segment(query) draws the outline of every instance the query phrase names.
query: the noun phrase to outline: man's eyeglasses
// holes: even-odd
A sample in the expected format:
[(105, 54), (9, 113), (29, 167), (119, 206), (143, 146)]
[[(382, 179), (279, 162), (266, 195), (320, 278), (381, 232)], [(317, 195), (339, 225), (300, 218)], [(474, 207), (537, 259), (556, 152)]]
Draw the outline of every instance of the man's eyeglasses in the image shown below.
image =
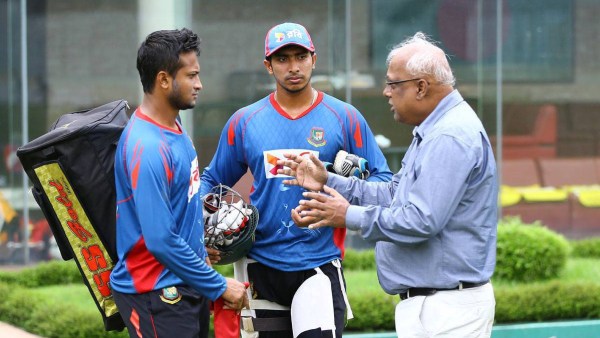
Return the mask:
[(419, 80), (421, 80), (421, 78), (416, 78), (412, 79), (404, 80), (391, 81), (387, 81), (385, 82), (386, 86), (390, 86), (400, 84), (407, 82)]

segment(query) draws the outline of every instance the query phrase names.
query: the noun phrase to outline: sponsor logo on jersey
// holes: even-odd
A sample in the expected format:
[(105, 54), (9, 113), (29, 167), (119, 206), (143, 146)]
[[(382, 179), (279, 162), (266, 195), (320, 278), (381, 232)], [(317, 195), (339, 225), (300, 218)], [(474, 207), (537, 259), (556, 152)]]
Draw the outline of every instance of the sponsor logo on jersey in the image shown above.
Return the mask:
[(189, 203), (194, 195), (198, 193), (200, 185), (200, 174), (198, 166), (198, 160), (197, 156), (192, 160), (191, 165), (190, 176), (188, 194), (188, 203)]
[(310, 132), (310, 137), (306, 139), (310, 144), (316, 147), (320, 147), (325, 145), (326, 143), (324, 136), (325, 133), (323, 128), (313, 127)]
[(319, 155), (319, 152), (311, 150), (303, 149), (277, 149), (273, 150), (263, 151), (265, 175), (267, 179), (272, 178), (276, 178), (291, 177), (283, 174), (278, 174), (277, 171), (279, 169), (283, 169), (283, 166), (277, 165), (277, 161), (285, 159), (284, 154), (288, 153), (297, 155), (302, 156), (307, 156), (312, 152), (318, 159)]

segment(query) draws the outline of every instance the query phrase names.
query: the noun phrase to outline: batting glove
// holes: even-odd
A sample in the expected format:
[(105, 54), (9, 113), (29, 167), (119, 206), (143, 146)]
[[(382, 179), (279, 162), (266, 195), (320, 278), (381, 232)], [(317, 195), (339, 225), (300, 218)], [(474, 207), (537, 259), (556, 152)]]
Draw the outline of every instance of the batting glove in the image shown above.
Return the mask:
[(347, 153), (346, 151), (340, 150), (336, 156), (333, 164), (326, 162), (324, 164), (326, 169), (330, 172), (332, 172), (345, 177), (356, 177), (360, 179), (366, 179), (369, 177), (370, 173), (369, 165), (367, 160), (363, 158), (356, 155)]

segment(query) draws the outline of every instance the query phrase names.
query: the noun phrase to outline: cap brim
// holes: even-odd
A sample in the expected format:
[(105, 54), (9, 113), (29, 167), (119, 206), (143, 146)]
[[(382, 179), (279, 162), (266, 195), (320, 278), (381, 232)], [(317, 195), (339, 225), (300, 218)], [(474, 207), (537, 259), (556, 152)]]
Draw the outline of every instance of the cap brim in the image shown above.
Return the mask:
[(290, 42), (283, 44), (272, 50), (267, 54), (264, 55), (267, 57), (269, 57), (280, 49), (287, 46), (294, 45), (301, 47), (311, 52), (313, 52), (315, 51), (314, 47), (312, 48), (308, 48), (304, 45), (299, 43), (293, 42)]

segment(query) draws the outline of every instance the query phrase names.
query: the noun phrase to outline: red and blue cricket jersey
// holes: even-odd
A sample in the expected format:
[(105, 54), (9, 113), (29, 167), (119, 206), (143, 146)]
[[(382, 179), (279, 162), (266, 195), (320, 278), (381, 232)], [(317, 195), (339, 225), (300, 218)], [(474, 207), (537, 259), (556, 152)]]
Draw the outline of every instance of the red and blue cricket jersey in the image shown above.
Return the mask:
[(204, 246), (202, 208), (198, 192), (200, 186), (197, 154), (190, 139), (178, 122), (176, 130), (159, 125), (148, 117), (138, 108), (129, 121), (120, 138), (115, 157), (115, 179), (117, 198), (117, 250), (119, 259), (111, 274), (111, 288), (122, 293), (141, 293), (176, 285), (189, 285), (201, 294), (213, 300), (219, 297), (226, 289), (226, 280), (204, 262), (207, 255)]
[(236, 112), (226, 124), (222, 132), (217, 150), (211, 162), (202, 174), (200, 194), (204, 195), (214, 186), (220, 183), (232, 186), (250, 169), (254, 177), (250, 201), (259, 211), (259, 222), (256, 232), (256, 241), (248, 256), (263, 264), (284, 271), (297, 271), (311, 269), (343, 256), (345, 229), (335, 229), (328, 227), (313, 230), (297, 227), (291, 219), (291, 210), (297, 206), (304, 190), (300, 187), (283, 185), (281, 181), (289, 177), (277, 173), (277, 160), (282, 159), (284, 153), (307, 154), (312, 152), (322, 161), (333, 162), (338, 151), (343, 150), (367, 159), (371, 169), (370, 181), (389, 181), (392, 175), (368, 125), (362, 115), (352, 106), (320, 91), (312, 106), (295, 118), (290, 117), (279, 105), (272, 94)]

